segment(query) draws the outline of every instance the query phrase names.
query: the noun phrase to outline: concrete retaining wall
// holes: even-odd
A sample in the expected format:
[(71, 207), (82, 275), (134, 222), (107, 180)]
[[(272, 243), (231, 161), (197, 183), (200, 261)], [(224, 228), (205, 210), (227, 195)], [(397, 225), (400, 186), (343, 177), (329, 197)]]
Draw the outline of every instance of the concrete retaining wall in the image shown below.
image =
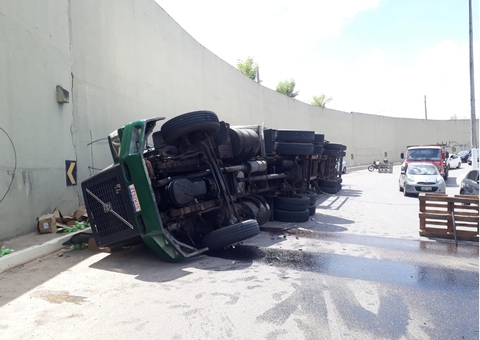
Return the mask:
[[(449, 141), (453, 145), (460, 144), (462, 149), (470, 148), (470, 120), (432, 121), (394, 118), (358, 113), (350, 113), (314, 107), (279, 94), (252, 81), (199, 44), (152, 0), (84, 0), (80, 1), (46, 0), (39, 2), (28, 0), (0, 1), (0, 162), (0, 241), (35, 230), (35, 218), (58, 207), (65, 215), (71, 213), (82, 201), (79, 182), (111, 163), (105, 137), (116, 128), (136, 119), (157, 116), (169, 118), (192, 110), (206, 109), (215, 111), (221, 119), (233, 124), (257, 124), (265, 122), (266, 127), (313, 130), (325, 134), (328, 141), (347, 144), (347, 162), (349, 166), (368, 163), (387, 154), (390, 160), (396, 161), (406, 145)], [(67, 187), (65, 161), (76, 161), (77, 185)], [(59, 104), (56, 100), (56, 85), (61, 86), (69, 92), (69, 103)]]

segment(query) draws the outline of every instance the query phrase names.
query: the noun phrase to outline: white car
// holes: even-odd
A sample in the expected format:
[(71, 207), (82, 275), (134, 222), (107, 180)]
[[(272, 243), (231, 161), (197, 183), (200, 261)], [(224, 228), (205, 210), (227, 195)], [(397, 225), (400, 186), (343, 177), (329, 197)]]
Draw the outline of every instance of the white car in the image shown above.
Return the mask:
[(422, 192), (446, 194), (446, 184), (444, 179), (439, 172), (436, 166), (430, 163), (414, 163), (408, 165), (406, 169), (402, 168), (399, 180), (399, 189), (406, 197), (410, 194), (418, 194)]
[(460, 168), (461, 166), (462, 161), (460, 157), (458, 155), (454, 154), (450, 154), (449, 159), (448, 157), (448, 162), (449, 168)]

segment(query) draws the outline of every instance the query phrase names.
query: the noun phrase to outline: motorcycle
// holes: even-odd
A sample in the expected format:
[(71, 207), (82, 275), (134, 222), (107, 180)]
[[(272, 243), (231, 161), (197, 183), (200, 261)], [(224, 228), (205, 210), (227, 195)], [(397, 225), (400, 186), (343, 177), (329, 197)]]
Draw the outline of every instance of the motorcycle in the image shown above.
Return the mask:
[[(373, 162), (369, 167), (368, 165), (368, 170), (371, 172), (375, 171), (373, 170), (378, 170), (380, 166), (380, 162), (378, 159), (374, 161)], [(384, 164), (388, 164), (388, 159), (385, 158), (383, 161)]]

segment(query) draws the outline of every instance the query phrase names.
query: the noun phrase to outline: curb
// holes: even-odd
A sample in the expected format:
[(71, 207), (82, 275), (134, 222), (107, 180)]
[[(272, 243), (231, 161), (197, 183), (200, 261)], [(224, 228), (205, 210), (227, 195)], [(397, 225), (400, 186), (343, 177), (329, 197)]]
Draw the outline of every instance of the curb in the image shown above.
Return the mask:
[(0, 257), (0, 274), (6, 271), (27, 263), (44, 256), (48, 255), (57, 251), (65, 247), (63, 243), (67, 241), (74, 235), (80, 232), (85, 232), (86, 229), (66, 234), (40, 244), (35, 245), (28, 248), (13, 252), (7, 255)]

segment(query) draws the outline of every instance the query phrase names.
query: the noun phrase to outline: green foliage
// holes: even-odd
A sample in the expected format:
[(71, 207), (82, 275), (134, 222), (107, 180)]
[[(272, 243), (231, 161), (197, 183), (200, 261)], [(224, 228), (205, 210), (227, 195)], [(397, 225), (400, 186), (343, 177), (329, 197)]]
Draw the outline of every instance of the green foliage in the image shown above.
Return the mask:
[(279, 82), (277, 86), (276, 91), (285, 95), (289, 97), (294, 98), (298, 95), (299, 91), (295, 92), (294, 93), (295, 87), (295, 81), (292, 79), (288, 80)]
[(237, 62), (237, 69), (251, 79), (254, 80), (256, 79), (258, 66), (254, 61), (252, 57), (248, 57), (245, 61), (239, 60)]
[(333, 98), (331, 97), (326, 97), (326, 95), (324, 94), (319, 95), (321, 96), (314, 96), (310, 104), (315, 106), (319, 106), (320, 107), (325, 108), (326, 104), (327, 104), (333, 100)]

